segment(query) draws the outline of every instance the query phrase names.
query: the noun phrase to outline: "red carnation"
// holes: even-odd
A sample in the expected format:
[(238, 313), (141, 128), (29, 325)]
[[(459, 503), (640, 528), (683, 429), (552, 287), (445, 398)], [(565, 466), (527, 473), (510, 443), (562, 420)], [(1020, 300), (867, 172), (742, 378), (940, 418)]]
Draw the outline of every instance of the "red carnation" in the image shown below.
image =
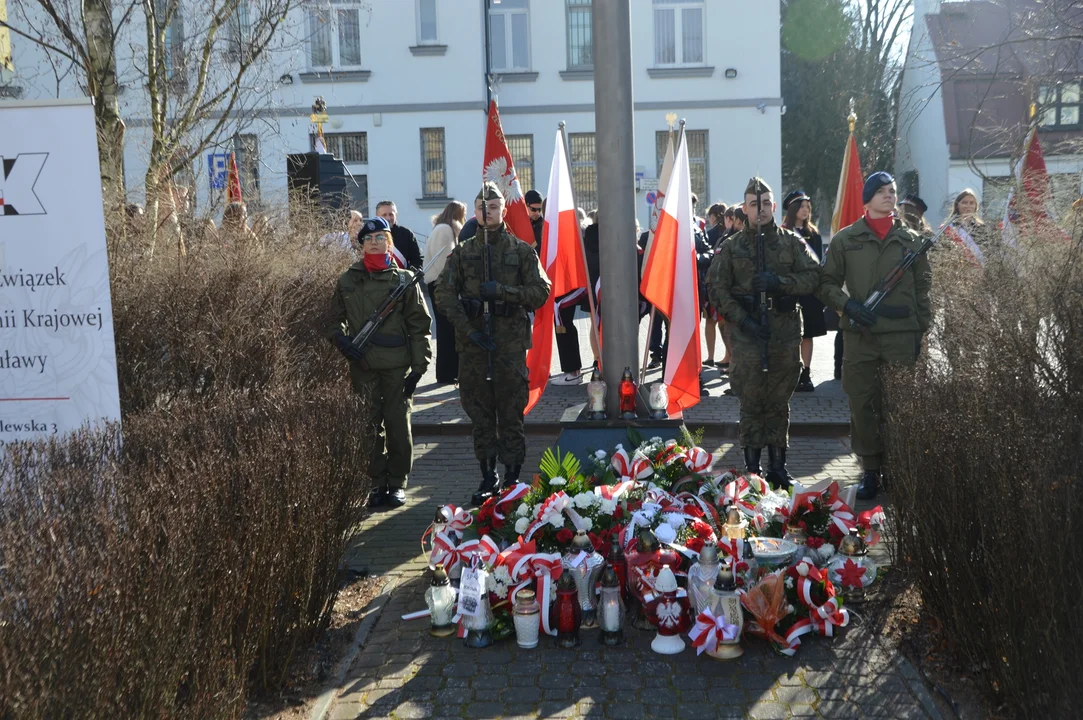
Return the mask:
[(808, 547), (814, 549), (818, 549), (824, 545), (826, 541), (822, 538), (816, 537), (808, 537), (806, 542)]
[(617, 521), (621, 520), (624, 516), (624, 511), (622, 507), (618, 506), (612, 514), (613, 520)]
[(696, 518), (700, 518), (704, 517), (704, 513), (698, 506), (691, 504), (684, 506), (683, 511), (684, 513)]
[(704, 540), (698, 537), (689, 539), (686, 543), (686, 547), (690, 550), (697, 552), (700, 552), (703, 548), (705, 544)]
[(596, 551), (601, 552), (605, 546), (605, 542), (602, 537), (600, 537), (592, 532), (588, 533), (588, 537), (592, 543), (593, 546)]
[(558, 543), (563, 544), (570, 543), (574, 537), (574, 532), (568, 528), (563, 528), (556, 533), (556, 539)]
[(705, 539), (710, 537), (713, 531), (710, 525), (704, 522), (698, 521), (693, 522), (693, 529), (697, 536)]

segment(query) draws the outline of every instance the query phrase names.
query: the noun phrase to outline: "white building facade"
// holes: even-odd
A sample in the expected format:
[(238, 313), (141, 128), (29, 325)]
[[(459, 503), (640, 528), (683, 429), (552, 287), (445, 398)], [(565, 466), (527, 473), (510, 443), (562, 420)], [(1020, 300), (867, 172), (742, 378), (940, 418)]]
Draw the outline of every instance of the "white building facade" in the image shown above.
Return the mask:
[[(489, 75), (523, 190), (534, 188), (545, 194), (558, 122), (566, 122), (578, 203), (590, 211), (597, 198), (590, 0), (317, 0), (291, 12), (276, 44), (236, 133), (203, 152), (183, 182), (193, 187), (197, 206), (204, 209), (219, 203), (221, 190), (214, 188), (213, 154), (237, 149), (248, 203), (269, 210), (286, 202), (286, 154), (312, 150), (311, 104), (318, 95), (326, 100), (328, 149), (344, 160), (357, 181), (354, 208), (373, 215), (377, 201), (391, 199), (398, 205), (400, 223), (426, 236), (431, 217), (454, 198), (471, 204), (481, 182)], [(749, 176), (760, 175), (781, 191), (779, 0), (631, 0), (634, 98), (633, 140), (638, 183), (637, 214), (645, 228), (650, 216), (648, 200), (659, 171), (669, 113), (687, 120), (693, 190), (699, 194), (701, 215), (713, 200), (738, 201)], [(13, 85), (22, 98), (81, 94), (77, 78), (60, 81), (42, 69), (48, 61), (41, 49), (13, 34)], [(121, 99), (126, 125), (125, 174), (131, 200), (140, 201), (150, 139), (143, 94), (135, 84)], [(142, 23), (134, 23), (128, 42), (137, 47)], [(198, 0), (193, 0), (184, 13), (198, 13)]]

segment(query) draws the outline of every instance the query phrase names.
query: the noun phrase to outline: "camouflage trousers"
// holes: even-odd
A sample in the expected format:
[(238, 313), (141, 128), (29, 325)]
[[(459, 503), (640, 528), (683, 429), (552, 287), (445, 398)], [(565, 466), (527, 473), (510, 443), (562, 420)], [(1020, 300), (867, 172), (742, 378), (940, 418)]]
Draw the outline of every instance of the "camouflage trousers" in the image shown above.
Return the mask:
[(370, 412), (369, 417), (375, 433), (370, 469), (373, 487), (388, 486), (393, 489), (406, 488), (408, 475), (412, 468), (413, 453), (411, 419), (412, 400), (403, 396), (403, 384), (409, 368), (389, 369), (391, 370), (356, 370), (351, 373), (354, 391), (368, 400)]
[(526, 453), (526, 437), (524, 429), (524, 410), (528, 400), (528, 374), (523, 351), (507, 353), (492, 352), (493, 377), (491, 381), (486, 380), (488, 353), (472, 350), (460, 351), (459, 386), (461, 402), (473, 425), (473, 440), (476, 457), (481, 460), (497, 457), (507, 466), (523, 465)]
[(918, 332), (897, 332), (874, 334), (867, 337), (858, 332), (845, 331), (842, 386), (848, 397), (851, 413), (850, 427), (852, 451), (861, 458), (863, 468), (867, 470), (880, 470), (883, 447), (881, 434), (882, 416), (882, 370), (891, 364), (913, 365), (916, 360), (916, 347)]
[(739, 436), (742, 447), (759, 448), (769, 445), (783, 448), (788, 447), (789, 403), (799, 380), (802, 366), (799, 355), (800, 341), (799, 324), (795, 333), (787, 326), (793, 322), (788, 318), (782, 322), (776, 322), (776, 315), (771, 315), (773, 336), (768, 349), (768, 371), (763, 373), (761, 361), (761, 343), (738, 328), (733, 328), (731, 348), (730, 383), (734, 394), (739, 398), (740, 412)]

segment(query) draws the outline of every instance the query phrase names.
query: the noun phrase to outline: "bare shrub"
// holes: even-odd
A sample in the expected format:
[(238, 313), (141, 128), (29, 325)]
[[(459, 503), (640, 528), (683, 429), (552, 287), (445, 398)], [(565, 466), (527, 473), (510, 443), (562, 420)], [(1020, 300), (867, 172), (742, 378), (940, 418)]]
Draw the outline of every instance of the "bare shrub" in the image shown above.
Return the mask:
[(337, 591), (337, 572), (368, 487), (369, 438), (363, 403), (343, 388), (280, 387), (268, 392), (219, 392), (212, 403), (178, 399), (169, 408), (127, 415), (121, 438), (119, 426), (100, 432), (82, 431), (63, 441), (10, 445), (0, 462), (0, 717), (240, 717), (247, 688), (279, 686), (292, 654), (325, 626)]
[(1083, 697), (1083, 688), (1075, 678), (1083, 632), (1077, 606), (1083, 596), (1083, 548), (1078, 531), (1083, 515), (1083, 258), (1078, 237), (1071, 241), (1053, 227), (1027, 232), (1023, 247), (992, 250), (984, 272), (967, 266), (954, 250), (938, 251), (934, 259), (936, 316), (928, 351), (916, 368), (892, 373), (886, 380), (885, 408), (890, 424), (887, 452), (891, 478), (891, 520), (899, 535), (898, 559), (912, 570), (932, 622), (940, 623), (944, 638), (971, 670), (984, 671), (991, 698), (1023, 717), (1070, 717)]

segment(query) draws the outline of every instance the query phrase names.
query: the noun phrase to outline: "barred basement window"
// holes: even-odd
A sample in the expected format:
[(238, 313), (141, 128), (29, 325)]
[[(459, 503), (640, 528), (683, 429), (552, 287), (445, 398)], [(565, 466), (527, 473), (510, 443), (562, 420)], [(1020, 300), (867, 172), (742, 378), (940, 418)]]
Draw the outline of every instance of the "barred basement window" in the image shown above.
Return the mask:
[(573, 189), (578, 206), (589, 212), (597, 207), (597, 175), (595, 137), (594, 133), (573, 133), (568, 136)]
[(531, 189), (536, 189), (534, 182), (533, 135), (506, 135), (507, 144), (521, 188), (524, 193)]
[[(710, 201), (708, 177), (709, 159), (708, 130), (685, 130), (687, 136), (692, 191), (696, 194), (700, 201), (699, 208), (702, 212)], [(657, 131), (656, 136), (656, 161), (657, 173), (660, 178), (668, 141), (668, 131)], [(675, 152), (678, 134), (674, 132)]]
[[(324, 133), (326, 151), (348, 164), (368, 164), (367, 132), (358, 133)], [(311, 135), (311, 148), (315, 150), (315, 135)]]
[(422, 198), (447, 198), (447, 182), (445, 140), (445, 128), (420, 128), (422, 179)]

